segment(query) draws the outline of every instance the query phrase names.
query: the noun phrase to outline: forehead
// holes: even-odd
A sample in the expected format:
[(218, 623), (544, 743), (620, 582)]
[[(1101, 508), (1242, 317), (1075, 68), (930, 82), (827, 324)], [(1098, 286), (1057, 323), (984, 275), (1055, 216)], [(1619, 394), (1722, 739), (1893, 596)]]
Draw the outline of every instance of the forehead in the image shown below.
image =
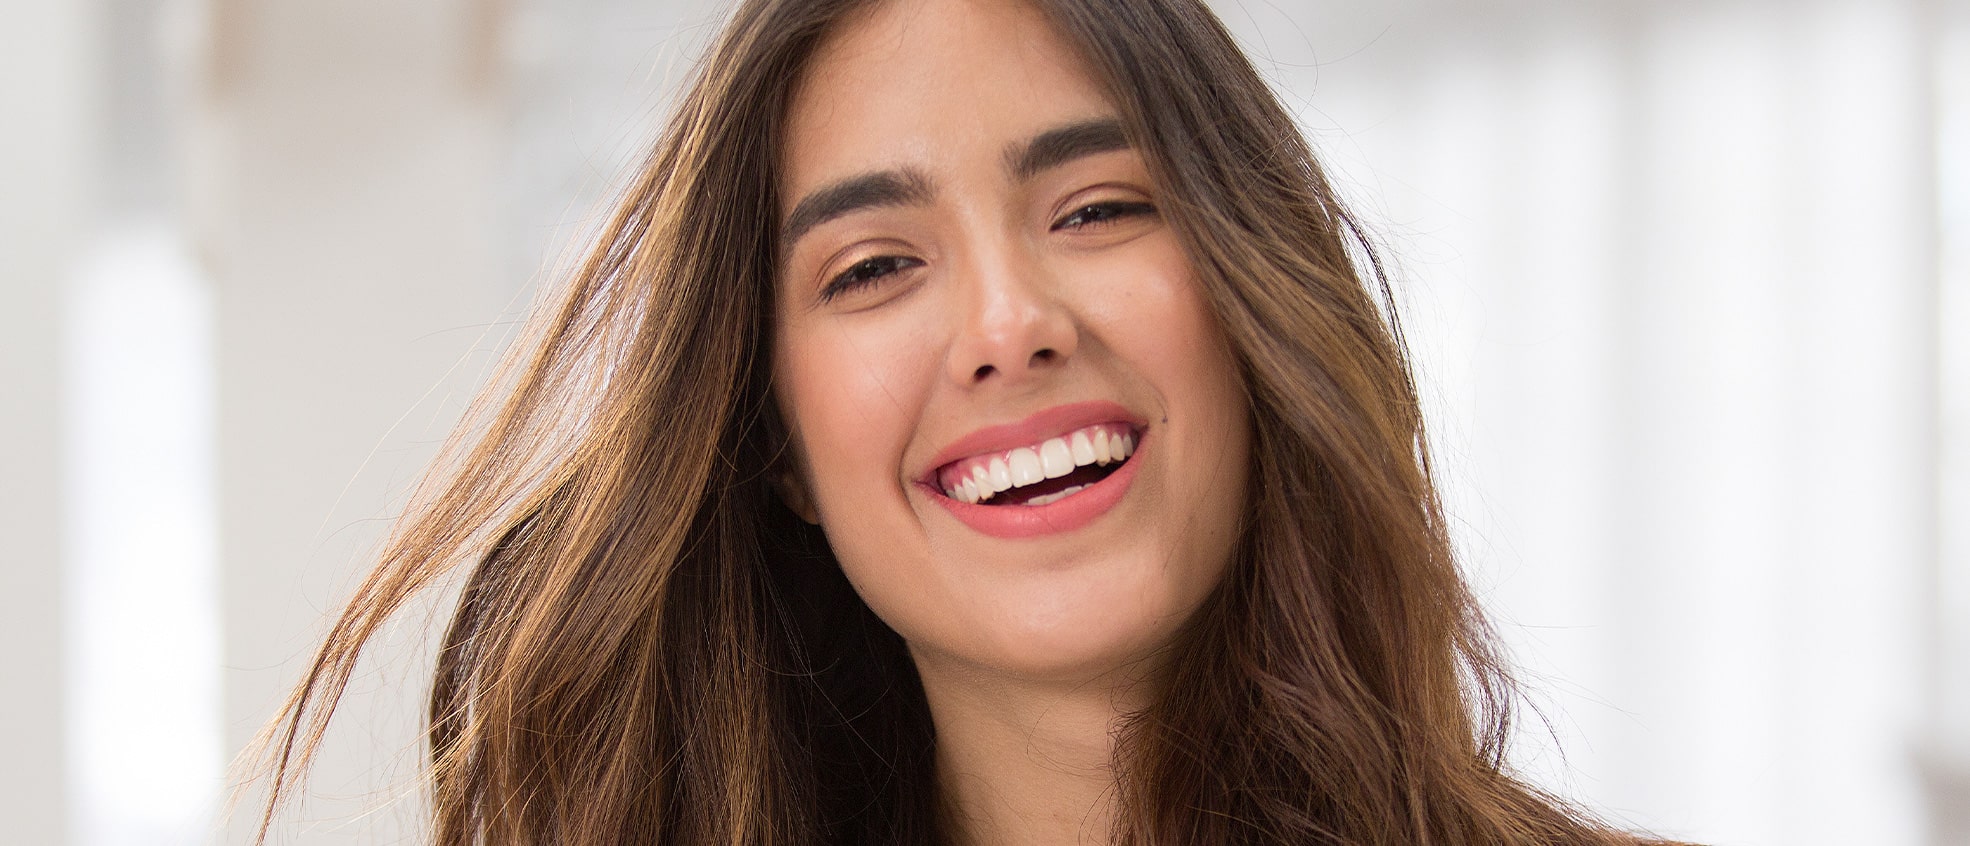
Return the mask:
[(889, 0), (847, 20), (815, 51), (790, 102), (782, 160), (783, 196), (791, 197), (820, 184), (880, 167), (911, 166), (932, 171), (995, 154), (1007, 145), (1068, 121), (1112, 113), (1113, 109), (1083, 61), (1038, 9), (1016, 0)]

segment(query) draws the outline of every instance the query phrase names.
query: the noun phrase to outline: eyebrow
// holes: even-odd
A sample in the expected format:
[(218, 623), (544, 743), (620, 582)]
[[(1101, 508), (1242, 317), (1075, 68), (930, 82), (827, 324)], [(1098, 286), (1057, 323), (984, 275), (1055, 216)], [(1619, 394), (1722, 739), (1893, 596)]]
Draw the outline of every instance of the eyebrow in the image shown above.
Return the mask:
[(1132, 146), (1121, 123), (1113, 118), (1097, 118), (1063, 126), (1047, 131), (1024, 143), (1007, 150), (1008, 169), (1020, 180), (1030, 179), (1041, 172), (1087, 156), (1128, 149)]
[[(812, 229), (850, 213), (872, 208), (928, 204), (935, 194), (930, 181), (920, 172), (908, 168), (867, 173), (842, 180), (805, 195), (793, 208), (781, 230), (780, 243), (785, 251)], [(1024, 181), (1042, 172), (1083, 157), (1132, 148), (1122, 124), (1114, 118), (1095, 118), (1054, 128), (1007, 149), (1006, 167), (1017, 178)]]
[(917, 171), (905, 169), (874, 172), (845, 179), (808, 194), (794, 207), (782, 229), (781, 244), (790, 246), (807, 232), (824, 223), (853, 212), (869, 208), (928, 204), (933, 195), (929, 180)]

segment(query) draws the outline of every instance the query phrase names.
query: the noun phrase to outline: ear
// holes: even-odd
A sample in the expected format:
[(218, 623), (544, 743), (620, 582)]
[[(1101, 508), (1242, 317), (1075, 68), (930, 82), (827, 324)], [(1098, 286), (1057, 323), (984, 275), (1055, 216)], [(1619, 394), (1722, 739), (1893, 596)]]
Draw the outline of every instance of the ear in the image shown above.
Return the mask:
[(784, 411), (776, 401), (766, 409), (761, 432), (768, 444), (775, 445), (768, 460), (771, 487), (786, 507), (810, 525), (819, 525), (818, 513), (807, 479), (806, 461), (798, 440), (788, 423)]
[(790, 451), (773, 471), (772, 482), (774, 489), (786, 506), (804, 521), (813, 525), (819, 525), (818, 513), (805, 477), (804, 468), (800, 467), (801, 462)]

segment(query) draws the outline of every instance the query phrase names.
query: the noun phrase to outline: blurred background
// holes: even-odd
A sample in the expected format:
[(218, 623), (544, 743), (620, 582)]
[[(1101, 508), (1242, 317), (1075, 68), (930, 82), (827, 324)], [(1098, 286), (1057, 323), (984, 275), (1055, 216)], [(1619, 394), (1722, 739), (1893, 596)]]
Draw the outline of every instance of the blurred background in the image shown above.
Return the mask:
[[(1517, 752), (1525, 775), (1622, 823), (1713, 844), (1970, 845), (1970, 3), (1963, 0), (1221, 0), (1213, 4), (1301, 120), (1391, 258), (1434, 427), (1442, 479), (1471, 575), (1534, 693)], [(86, 846), (244, 842), (256, 816), (250, 798), (226, 817), (227, 766), (276, 708), (413, 482), (543, 285), (561, 274), (650, 138), (723, 7), (706, 0), (18, 0), (0, 11), (0, 579), (0, 843)], [(435, 608), (419, 608), (381, 642), (354, 687), (305, 801), (277, 826), (277, 843), (418, 842), (417, 727)]]

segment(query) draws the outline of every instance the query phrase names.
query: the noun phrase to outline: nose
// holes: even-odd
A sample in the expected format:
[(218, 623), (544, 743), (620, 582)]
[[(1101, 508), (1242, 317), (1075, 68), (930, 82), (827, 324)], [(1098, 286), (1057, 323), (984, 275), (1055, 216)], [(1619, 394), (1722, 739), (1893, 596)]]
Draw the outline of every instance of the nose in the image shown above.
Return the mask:
[(1030, 382), (1060, 368), (1075, 354), (1079, 332), (1070, 310), (1058, 297), (1058, 290), (1038, 263), (1006, 249), (970, 262), (961, 273), (963, 319), (949, 354), (948, 375), (960, 387), (971, 388), (998, 381), (1009, 386)]

